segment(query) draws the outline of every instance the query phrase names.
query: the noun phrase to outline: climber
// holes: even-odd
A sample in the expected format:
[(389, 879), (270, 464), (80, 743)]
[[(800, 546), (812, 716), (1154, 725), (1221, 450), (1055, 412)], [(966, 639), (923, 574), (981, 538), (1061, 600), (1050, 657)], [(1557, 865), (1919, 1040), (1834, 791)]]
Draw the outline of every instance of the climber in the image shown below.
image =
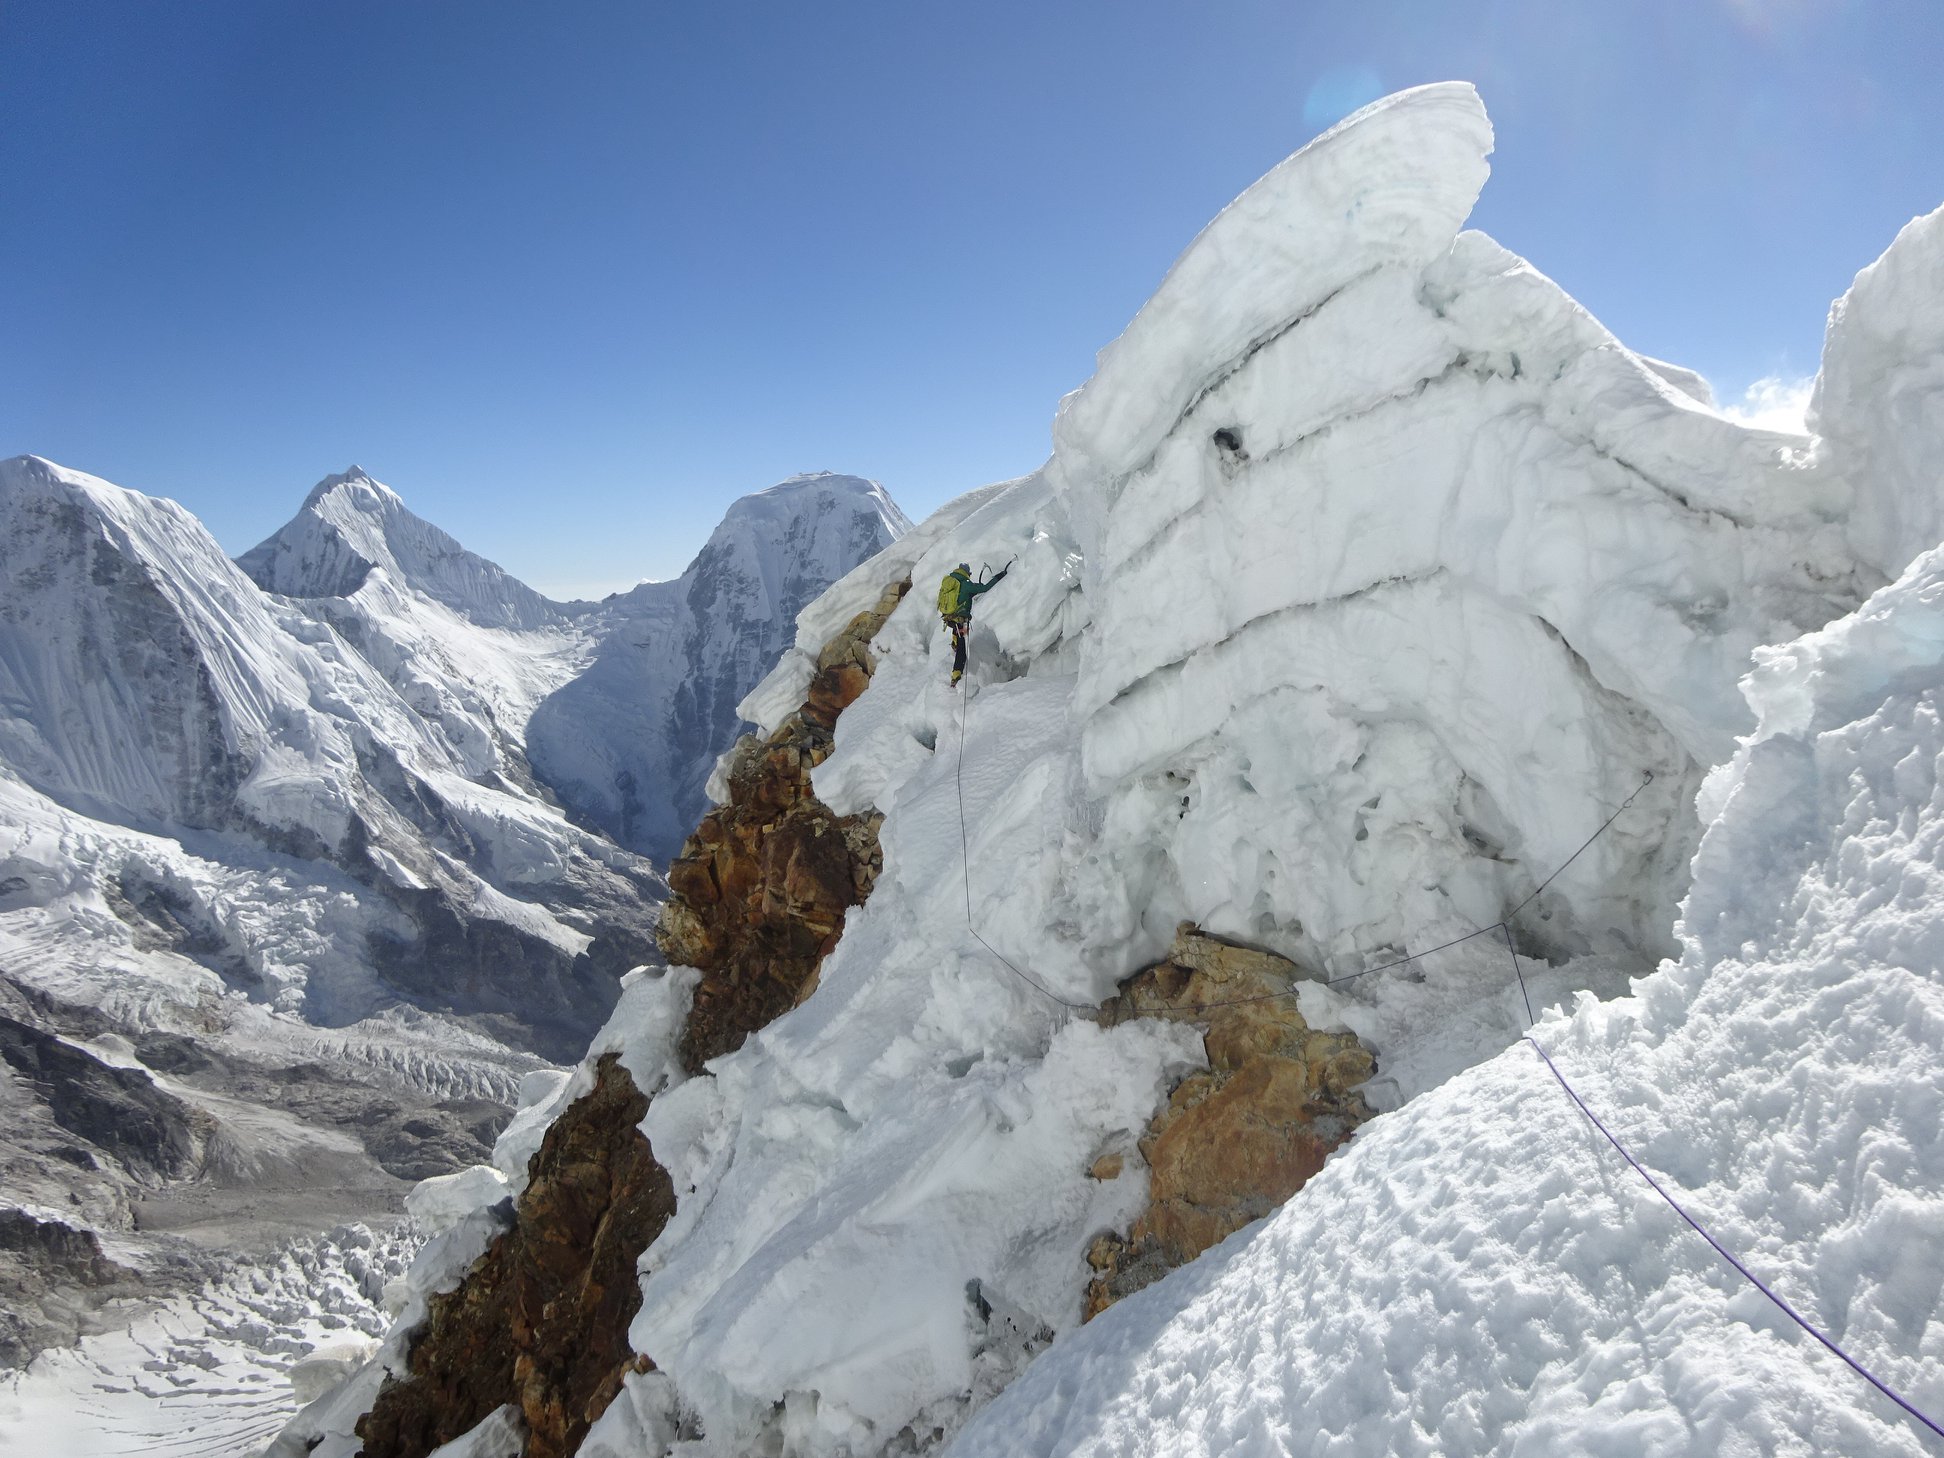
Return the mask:
[(1010, 571), (1010, 562), (988, 581), (975, 582), (971, 580), (969, 564), (962, 562), (943, 578), (938, 597), (938, 605), (945, 629), (951, 634), (954, 647), (954, 659), (950, 682), (955, 686), (959, 683), (966, 665), (967, 641), (973, 599), (997, 585)]

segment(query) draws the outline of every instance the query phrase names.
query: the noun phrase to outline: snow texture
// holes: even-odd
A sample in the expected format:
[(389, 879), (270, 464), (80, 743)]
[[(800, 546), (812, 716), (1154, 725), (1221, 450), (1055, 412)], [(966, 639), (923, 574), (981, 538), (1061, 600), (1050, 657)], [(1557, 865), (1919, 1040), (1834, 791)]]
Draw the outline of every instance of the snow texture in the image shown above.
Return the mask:
[(178, 1453), (201, 1458), (256, 1458), (304, 1400), (298, 1386), (359, 1367), (388, 1325), (382, 1289), (403, 1272), (422, 1238), (409, 1224), (378, 1230), (356, 1225), (298, 1242), (192, 1294), (138, 1313), (125, 1329), (87, 1338), (77, 1348), (44, 1352), (28, 1370), (0, 1376), (0, 1453), (65, 1458), (115, 1458)]
[(1849, 529), (1858, 554), (1887, 576), (1896, 576), (1919, 554), (1944, 538), (1944, 492), (1939, 491), (1940, 461), (1944, 461), (1944, 207), (1908, 223), (1882, 258), (1864, 270), (1830, 312), (1822, 368), (1809, 404), (1808, 427), (1823, 437), (1823, 454), (1851, 483), (1856, 496)]

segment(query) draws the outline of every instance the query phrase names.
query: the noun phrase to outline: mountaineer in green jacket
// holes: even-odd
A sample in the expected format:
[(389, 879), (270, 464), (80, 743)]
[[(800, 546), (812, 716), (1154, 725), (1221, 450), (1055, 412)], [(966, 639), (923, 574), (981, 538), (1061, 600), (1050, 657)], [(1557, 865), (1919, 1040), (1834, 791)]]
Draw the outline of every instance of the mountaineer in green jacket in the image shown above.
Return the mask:
[(988, 581), (976, 582), (971, 579), (969, 564), (962, 562), (943, 578), (938, 596), (938, 606), (945, 627), (952, 637), (954, 648), (954, 659), (950, 682), (955, 686), (960, 682), (966, 663), (967, 646), (966, 637), (971, 622), (971, 606), (973, 599), (997, 585), (1010, 571), (1010, 563)]

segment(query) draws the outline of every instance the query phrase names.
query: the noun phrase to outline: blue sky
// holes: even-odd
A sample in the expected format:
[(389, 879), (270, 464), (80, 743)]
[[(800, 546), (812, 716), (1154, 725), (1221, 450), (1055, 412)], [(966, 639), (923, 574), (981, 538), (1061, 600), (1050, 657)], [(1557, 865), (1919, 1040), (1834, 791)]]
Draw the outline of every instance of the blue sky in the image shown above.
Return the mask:
[(1384, 91), (1455, 76), (1477, 83), (1498, 128), (1494, 173), (1473, 220), (1557, 279), (1635, 348), (1699, 368), (1730, 396), (1762, 377), (1812, 374), (1827, 305), (1911, 217), (1944, 201), (1944, 6), (1932, 0), (1519, 0), (1302, 4), (1264, 0), (1048, 0), (800, 4), (195, 3), (6, 0), (0, 7), (0, 174), (9, 218), (0, 235), (0, 456), (28, 450), (186, 504), (235, 552), (276, 528), (317, 478), (357, 461), (400, 489), (415, 509), (548, 592), (593, 592), (679, 571), (731, 499), (803, 468), (877, 476), (916, 517), (963, 489), (1033, 469), (1045, 455), (1052, 412), (1209, 216), (1339, 114)]

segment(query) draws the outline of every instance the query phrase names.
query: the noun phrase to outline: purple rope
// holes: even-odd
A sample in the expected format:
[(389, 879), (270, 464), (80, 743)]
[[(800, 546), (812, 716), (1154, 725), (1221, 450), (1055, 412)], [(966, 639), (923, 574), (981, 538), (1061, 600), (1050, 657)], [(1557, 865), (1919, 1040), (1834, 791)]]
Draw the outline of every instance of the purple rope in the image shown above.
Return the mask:
[(1900, 1395), (1805, 1318), (1741, 1262), (1679, 1204), (1613, 1134), (1574, 1089), (1537, 1039), (1528, 1034), (1525, 1039), (1533, 1046), (1568, 1095), (1587, 1118), (1662, 1199), (1731, 1266), (1801, 1328), (1912, 1417), (1937, 1436), (1944, 1439), (1944, 1428)]

